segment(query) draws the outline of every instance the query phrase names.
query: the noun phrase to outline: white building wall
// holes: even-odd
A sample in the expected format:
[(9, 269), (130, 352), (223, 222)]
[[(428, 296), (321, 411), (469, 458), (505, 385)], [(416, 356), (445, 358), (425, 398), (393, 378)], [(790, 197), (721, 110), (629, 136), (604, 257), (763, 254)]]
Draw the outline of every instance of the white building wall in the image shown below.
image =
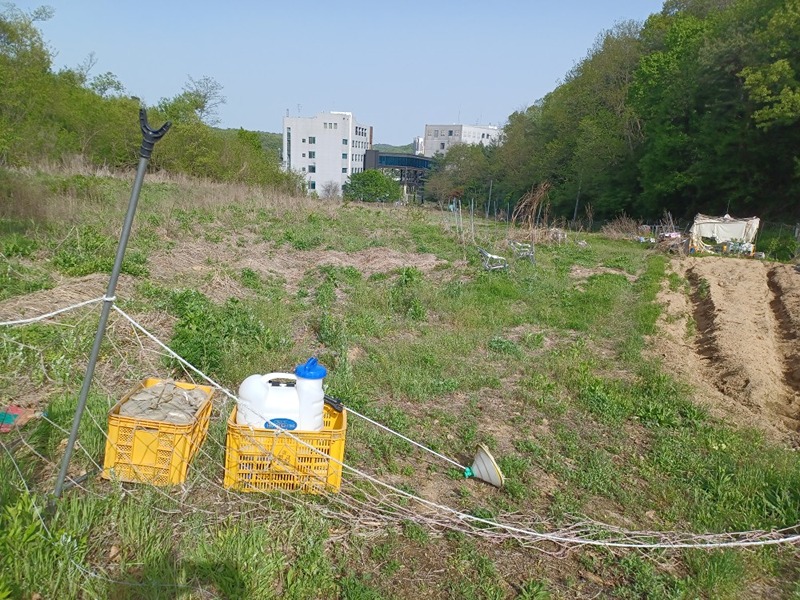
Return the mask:
[(350, 112), (323, 112), (311, 117), (283, 117), (283, 164), (285, 169), (300, 173), (305, 179), (310, 191), (320, 192), (326, 183), (333, 182), (338, 186), (339, 192), (351, 174), (363, 172), (365, 153), (372, 145), (372, 128), (358, 123)]
[(459, 143), (472, 144), (482, 144), (486, 145), (499, 140), (501, 131), (498, 127), (490, 126), (479, 126), (447, 124), (443, 125), (426, 125), (423, 141), (424, 156), (431, 157), (438, 153), (445, 154), (454, 145)]

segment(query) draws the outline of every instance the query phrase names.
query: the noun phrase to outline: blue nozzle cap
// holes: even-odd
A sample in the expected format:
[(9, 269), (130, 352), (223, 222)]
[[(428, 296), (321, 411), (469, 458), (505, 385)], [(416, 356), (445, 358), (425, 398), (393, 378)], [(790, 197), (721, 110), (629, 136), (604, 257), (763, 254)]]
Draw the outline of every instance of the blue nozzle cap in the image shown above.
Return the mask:
[(295, 369), (295, 374), (299, 377), (307, 379), (322, 379), (327, 375), (327, 371), (323, 364), (318, 363), (317, 358), (312, 357), (305, 363), (301, 365), (297, 365)]

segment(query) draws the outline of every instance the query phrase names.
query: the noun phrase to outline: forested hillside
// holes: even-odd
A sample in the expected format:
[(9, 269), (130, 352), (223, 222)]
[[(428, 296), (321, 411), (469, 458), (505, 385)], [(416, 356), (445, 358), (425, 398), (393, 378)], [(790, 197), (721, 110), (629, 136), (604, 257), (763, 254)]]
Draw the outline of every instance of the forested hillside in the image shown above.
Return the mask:
[[(75, 68), (53, 72), (51, 51), (43, 41), (35, 22), (54, 16), (47, 8), (27, 14), (8, 4), (0, 11), (0, 166), (21, 166), (47, 162), (64, 162), (79, 156), (92, 164), (113, 167), (136, 167), (141, 136), (137, 120), (139, 103), (112, 73), (90, 76), (91, 60)], [(156, 125), (170, 119), (174, 126), (152, 158), (153, 168), (223, 181), (234, 181), (275, 187), (291, 193), (303, 190), (299, 178), (281, 171), (274, 141), (257, 132), (216, 129), (215, 108), (224, 101), (219, 84), (208, 76), (195, 80), (190, 77), (182, 92), (173, 98), (164, 98), (148, 109), (149, 120)]]
[(669, 209), (676, 217), (692, 216), (699, 211), (714, 214), (757, 215), (786, 220), (800, 216), (800, 0), (667, 0), (661, 13), (652, 15), (644, 24), (624, 22), (601, 34), (587, 56), (567, 73), (562, 84), (526, 110), (509, 115), (504, 142), (499, 148), (455, 147), (441, 162), (429, 181), (428, 194), (441, 201), (455, 195), (485, 203), (491, 180), (493, 198), (513, 202), (533, 186), (548, 180), (553, 185), (550, 195), (557, 213), (572, 218), (590, 204), (596, 215), (607, 216), (623, 211), (635, 216), (654, 217)]
[[(586, 56), (566, 75), (562, 84), (525, 110), (509, 115), (501, 146), (457, 146), (438, 161), (427, 185), (427, 198), (444, 202), (459, 196), (483, 209), (490, 196), (502, 206), (512, 205), (533, 187), (548, 181), (554, 214), (572, 218), (590, 207), (596, 217), (609, 217), (624, 211), (635, 217), (659, 217), (666, 209), (679, 219), (700, 212), (761, 217), (789, 222), (800, 216), (800, 0), (666, 0), (662, 11), (643, 23), (623, 22), (601, 34)], [(70, 160), (77, 155), (90, 163), (115, 167), (136, 166), (139, 133), (135, 117), (139, 103), (112, 73), (91, 75), (91, 63), (54, 72), (49, 48), (43, 42), (35, 21), (53, 17), (46, 8), (28, 15), (10, 6), (0, 13), (0, 167)], [(280, 135), (216, 128), (215, 108), (224, 101), (219, 84), (209, 77), (189, 79), (181, 93), (147, 108), (153, 124), (170, 119), (175, 125), (153, 158), (152, 167), (217, 180), (266, 185), (293, 193), (304, 191), (302, 179), (279, 168)]]
[(387, 144), (374, 144), (372, 148), (381, 152), (390, 153), (413, 153), (413, 143), (409, 143), (409, 144), (398, 146)]

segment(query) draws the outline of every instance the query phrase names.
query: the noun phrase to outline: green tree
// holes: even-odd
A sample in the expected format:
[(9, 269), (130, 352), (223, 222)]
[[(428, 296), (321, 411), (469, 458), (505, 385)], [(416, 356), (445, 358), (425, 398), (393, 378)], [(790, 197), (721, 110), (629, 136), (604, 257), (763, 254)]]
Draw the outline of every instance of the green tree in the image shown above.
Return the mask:
[[(44, 129), (44, 114), (48, 105), (52, 82), (50, 71), (51, 57), (39, 31), (35, 26), (36, 21), (49, 19), (52, 15), (52, 9), (40, 8), (28, 14), (11, 5), (0, 5), (0, 164), (23, 164), (35, 155)], [(49, 131), (51, 137), (55, 132)]]
[(447, 203), (454, 197), (483, 201), (490, 180), (489, 171), (488, 147), (477, 145), (458, 144), (451, 147), (444, 156), (437, 155), (434, 160), (433, 167), (425, 185), (426, 195), (441, 204)]
[(351, 175), (347, 183), (342, 186), (344, 200), (355, 200), (367, 202), (392, 202), (398, 200), (402, 197), (402, 188), (395, 180), (378, 170), (368, 170)]
[(198, 120), (208, 125), (215, 125), (219, 120), (217, 112), (220, 105), (224, 104), (226, 100), (222, 93), (223, 86), (211, 77), (204, 76), (196, 80), (190, 76), (181, 93), (171, 99), (162, 98), (158, 104), (158, 108), (168, 119), (178, 123), (182, 122), (187, 123), (194, 120)]
[(756, 33), (761, 51), (754, 64), (746, 67), (740, 72), (750, 97), (758, 106), (752, 116), (759, 127), (766, 129), (777, 126), (789, 126), (800, 120), (800, 0), (786, 0), (761, 19), (763, 24)]

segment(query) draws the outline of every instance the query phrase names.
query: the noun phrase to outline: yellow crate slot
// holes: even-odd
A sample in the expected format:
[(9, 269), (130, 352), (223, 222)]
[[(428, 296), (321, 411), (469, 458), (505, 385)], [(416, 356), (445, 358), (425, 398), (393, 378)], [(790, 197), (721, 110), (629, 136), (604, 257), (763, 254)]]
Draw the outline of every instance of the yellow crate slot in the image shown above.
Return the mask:
[(224, 484), (226, 488), (249, 492), (264, 492), (282, 490), (317, 494), (326, 492), (338, 492), (341, 486), (342, 468), (339, 463), (343, 460), (346, 429), (346, 412), (339, 413), (326, 405), (323, 430), (316, 432), (292, 432), (302, 443), (286, 433), (273, 430), (255, 429), (236, 423), (236, 408), (228, 420), (227, 433)]
[(200, 388), (208, 397), (198, 410), (192, 423), (184, 425), (141, 419), (120, 415), (120, 408), (134, 393), (165, 381), (157, 378), (147, 378), (122, 398), (111, 410), (108, 417), (108, 431), (102, 476), (107, 479), (163, 485), (179, 484), (185, 482), (190, 462), (199, 449), (207, 434), (212, 406), (213, 389), (209, 386), (197, 385), (186, 382), (175, 382), (176, 386), (185, 389)]

